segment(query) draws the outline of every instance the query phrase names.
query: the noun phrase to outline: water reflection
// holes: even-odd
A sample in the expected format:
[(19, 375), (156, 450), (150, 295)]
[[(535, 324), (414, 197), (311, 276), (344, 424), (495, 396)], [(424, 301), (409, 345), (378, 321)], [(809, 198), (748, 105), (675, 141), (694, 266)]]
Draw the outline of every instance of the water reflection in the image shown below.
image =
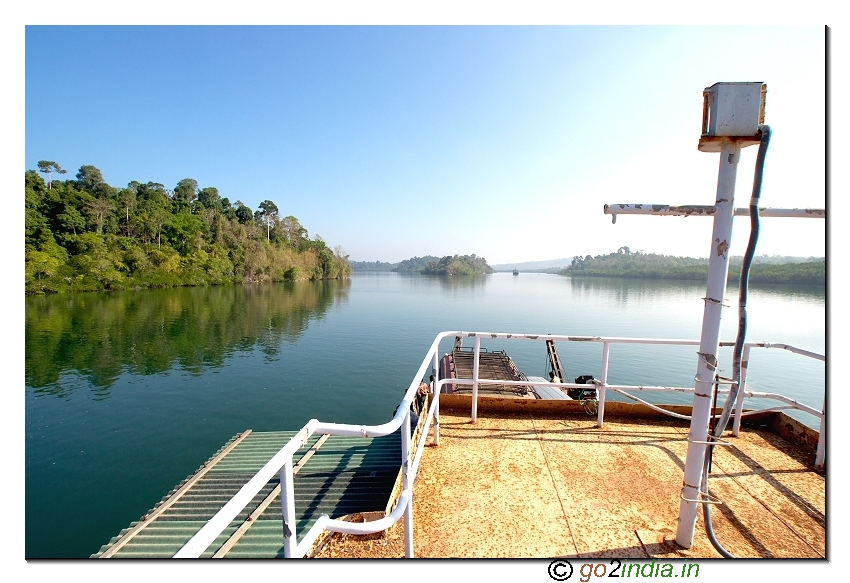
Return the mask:
[[(656, 297), (660, 294), (676, 297), (691, 297), (698, 293), (701, 298), (706, 290), (706, 282), (680, 280), (592, 277), (570, 277), (570, 285), (574, 293), (587, 298), (604, 296), (612, 300), (618, 305), (633, 304)], [(749, 289), (765, 297), (772, 297), (785, 301), (797, 299), (825, 303), (825, 289), (819, 286), (803, 286), (749, 283)], [(737, 298), (738, 292), (737, 282), (730, 282), (727, 286), (726, 298)]]
[(79, 383), (71, 382), (74, 377), (83, 377), (97, 396), (105, 396), (122, 372), (147, 375), (164, 372), (176, 367), (196, 376), (208, 368), (221, 368), (227, 358), (236, 352), (258, 349), (271, 359), (277, 355), (283, 342), (295, 342), (313, 319), (321, 319), (334, 303), (346, 303), (351, 283), (347, 281), (297, 282), (262, 285), (241, 285), (153, 290), (142, 293), (127, 292), (28, 297), (25, 302), (25, 381), (37, 393), (66, 397)]

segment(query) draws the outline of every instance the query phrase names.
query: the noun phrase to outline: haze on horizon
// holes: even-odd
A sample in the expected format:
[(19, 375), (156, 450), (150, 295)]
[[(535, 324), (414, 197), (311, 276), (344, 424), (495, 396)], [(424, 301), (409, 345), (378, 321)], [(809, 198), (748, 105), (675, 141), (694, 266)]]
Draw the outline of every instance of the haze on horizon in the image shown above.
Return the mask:
[[(57, 161), (72, 178), (81, 164), (97, 165), (110, 185), (155, 181), (171, 188), (186, 177), (256, 209), (262, 200), (273, 199), (283, 215), (295, 215), (313, 236), (320, 234), (330, 246), (342, 245), (352, 260), (395, 262), (422, 255), (478, 254), (494, 264), (611, 253), (624, 246), (650, 253), (707, 257), (712, 220), (705, 218), (619, 216), (615, 226), (602, 210), (605, 203), (713, 204), (719, 155), (697, 152), (704, 88), (718, 81), (764, 81), (768, 86), (766, 121), (774, 131), (766, 165), (761, 204), (770, 207), (825, 208), (825, 32), (823, 27), (559, 26), (360, 27), (356, 26), (185, 26), (26, 26), (26, 171), (44, 159)], [(764, 219), (757, 254), (824, 257), (826, 246), (824, 219)], [(757, 146), (744, 149), (738, 174), (737, 207), (748, 202)], [(742, 256), (750, 222), (738, 217), (730, 253)], [(734, 59), (720, 59), (717, 46), (737, 46)]]

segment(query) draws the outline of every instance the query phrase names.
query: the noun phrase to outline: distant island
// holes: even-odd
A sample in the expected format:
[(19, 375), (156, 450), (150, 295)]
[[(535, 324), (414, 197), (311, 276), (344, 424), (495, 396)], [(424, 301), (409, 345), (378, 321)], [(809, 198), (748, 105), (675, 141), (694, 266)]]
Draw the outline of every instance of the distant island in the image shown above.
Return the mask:
[(232, 203), (214, 187), (201, 188), (193, 178), (182, 179), (172, 190), (159, 183), (131, 181), (124, 189), (107, 185), (98, 167), (82, 165), (74, 180), (51, 180), (66, 173), (55, 161), (39, 161), (37, 170), (25, 171), (25, 293), (30, 294), (57, 293), (293, 280), (337, 279), (350, 277), (351, 267), (341, 246), (331, 250), (319, 235), (311, 238), (295, 216), (283, 216), (275, 202), (264, 200), (255, 212), (240, 201)]
[[(708, 259), (671, 256), (651, 253), (633, 252), (627, 247), (621, 247), (614, 253), (596, 256), (574, 257), (570, 265), (560, 271), (560, 275), (573, 276), (615, 277), (692, 280), (706, 280), (708, 276)], [(754, 258), (749, 277), (750, 283), (825, 285), (825, 258), (774, 257), (763, 255)], [(732, 256), (730, 262), (729, 281), (738, 282), (743, 258)]]
[(473, 255), (458, 255), (439, 257), (433, 256), (415, 257), (396, 263), (390, 263), (377, 261), (373, 262), (367, 262), (349, 261), (353, 271), (390, 271), (400, 273), (420, 273), (430, 275), (469, 275), (494, 273), (493, 269), (488, 265), (485, 258)]

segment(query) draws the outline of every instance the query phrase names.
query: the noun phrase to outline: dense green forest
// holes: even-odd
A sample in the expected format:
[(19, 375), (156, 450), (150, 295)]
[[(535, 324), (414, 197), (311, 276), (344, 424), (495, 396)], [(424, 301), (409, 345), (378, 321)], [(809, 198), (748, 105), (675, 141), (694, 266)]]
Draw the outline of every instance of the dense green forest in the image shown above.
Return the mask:
[(353, 271), (393, 271), (398, 265), (398, 263), (394, 263), (377, 261), (372, 262), (368, 261), (350, 261), (349, 262)]
[(494, 273), (494, 271), (487, 263), (483, 257), (478, 257), (474, 254), (460, 256), (456, 255), (452, 256), (446, 256), (437, 261), (430, 261), (426, 267), (420, 270), (421, 273), (432, 275), (469, 275)]
[[(28, 294), (291, 280), (341, 279), (351, 275), (351, 267), (341, 246), (331, 250), (319, 236), (310, 239), (307, 231), (294, 216), (282, 216), (275, 202), (264, 200), (255, 212), (240, 201), (232, 203), (213, 187), (200, 188), (195, 179), (182, 179), (171, 191), (158, 182), (130, 182), (124, 189), (107, 185), (98, 167), (82, 165), (74, 180), (52, 180), (53, 176), (67, 173), (54, 161), (40, 161), (38, 169), (25, 172), (25, 289)], [(38, 173), (47, 175), (47, 182)]]
[(395, 263), (382, 262), (378, 261), (372, 262), (351, 262), (352, 270), (357, 271), (389, 271), (401, 273), (420, 273), (432, 275), (467, 275), (493, 273), (493, 269), (487, 264), (486, 259), (472, 255), (459, 255), (440, 257), (434, 256), (414, 257)]
[[(708, 275), (708, 259), (670, 256), (631, 251), (628, 247), (621, 247), (617, 252), (606, 255), (579, 257), (574, 257), (571, 265), (560, 271), (561, 275), (700, 280), (705, 280)], [(825, 259), (813, 258), (808, 261), (793, 261), (790, 257), (786, 263), (776, 263), (775, 258), (763, 257), (756, 257), (750, 270), (749, 281), (755, 283), (825, 285)], [(738, 282), (742, 261), (742, 257), (731, 257), (730, 262), (729, 281)]]
[(429, 268), (432, 263), (436, 264), (441, 261), (441, 257), (431, 256), (425, 256), (423, 257), (414, 257), (400, 262), (391, 270), (395, 272), (421, 272), (424, 270)]

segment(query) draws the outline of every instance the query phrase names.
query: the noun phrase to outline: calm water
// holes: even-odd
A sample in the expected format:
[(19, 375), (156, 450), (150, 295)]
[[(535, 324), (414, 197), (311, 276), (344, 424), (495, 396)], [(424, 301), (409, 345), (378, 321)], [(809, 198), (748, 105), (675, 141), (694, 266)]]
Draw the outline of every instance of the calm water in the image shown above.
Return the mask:
[[(378, 423), (388, 420), (436, 334), (448, 330), (699, 339), (705, 284), (588, 278), (574, 279), (542, 274), (500, 274), (471, 278), (440, 278), (382, 273), (356, 274), (351, 281), (178, 289), (26, 298), (26, 557), (86, 557), (143, 514), (238, 431), (298, 429), (312, 417), (334, 422)], [(806, 288), (754, 287), (750, 292), (748, 340), (782, 342), (820, 353), (825, 353), (825, 297), (822, 290)], [(616, 383), (692, 386), (696, 366), (696, 347), (650, 348), (615, 346), (611, 351), (609, 381)], [(825, 364), (779, 350), (762, 350), (752, 356), (749, 381), (751, 389), (781, 392), (818, 408), (824, 397)], [(483, 347), (508, 350), (522, 371), (543, 376), (547, 360), (542, 342), (482, 342)], [(568, 377), (600, 373), (601, 345), (559, 344)], [(737, 317), (731, 309), (724, 314), (723, 340), (734, 340)], [(721, 353), (721, 374), (729, 374), (731, 351)], [(690, 403), (686, 397), (672, 394), (656, 401)], [(727, 296), (736, 307), (737, 289), (730, 287)]]

